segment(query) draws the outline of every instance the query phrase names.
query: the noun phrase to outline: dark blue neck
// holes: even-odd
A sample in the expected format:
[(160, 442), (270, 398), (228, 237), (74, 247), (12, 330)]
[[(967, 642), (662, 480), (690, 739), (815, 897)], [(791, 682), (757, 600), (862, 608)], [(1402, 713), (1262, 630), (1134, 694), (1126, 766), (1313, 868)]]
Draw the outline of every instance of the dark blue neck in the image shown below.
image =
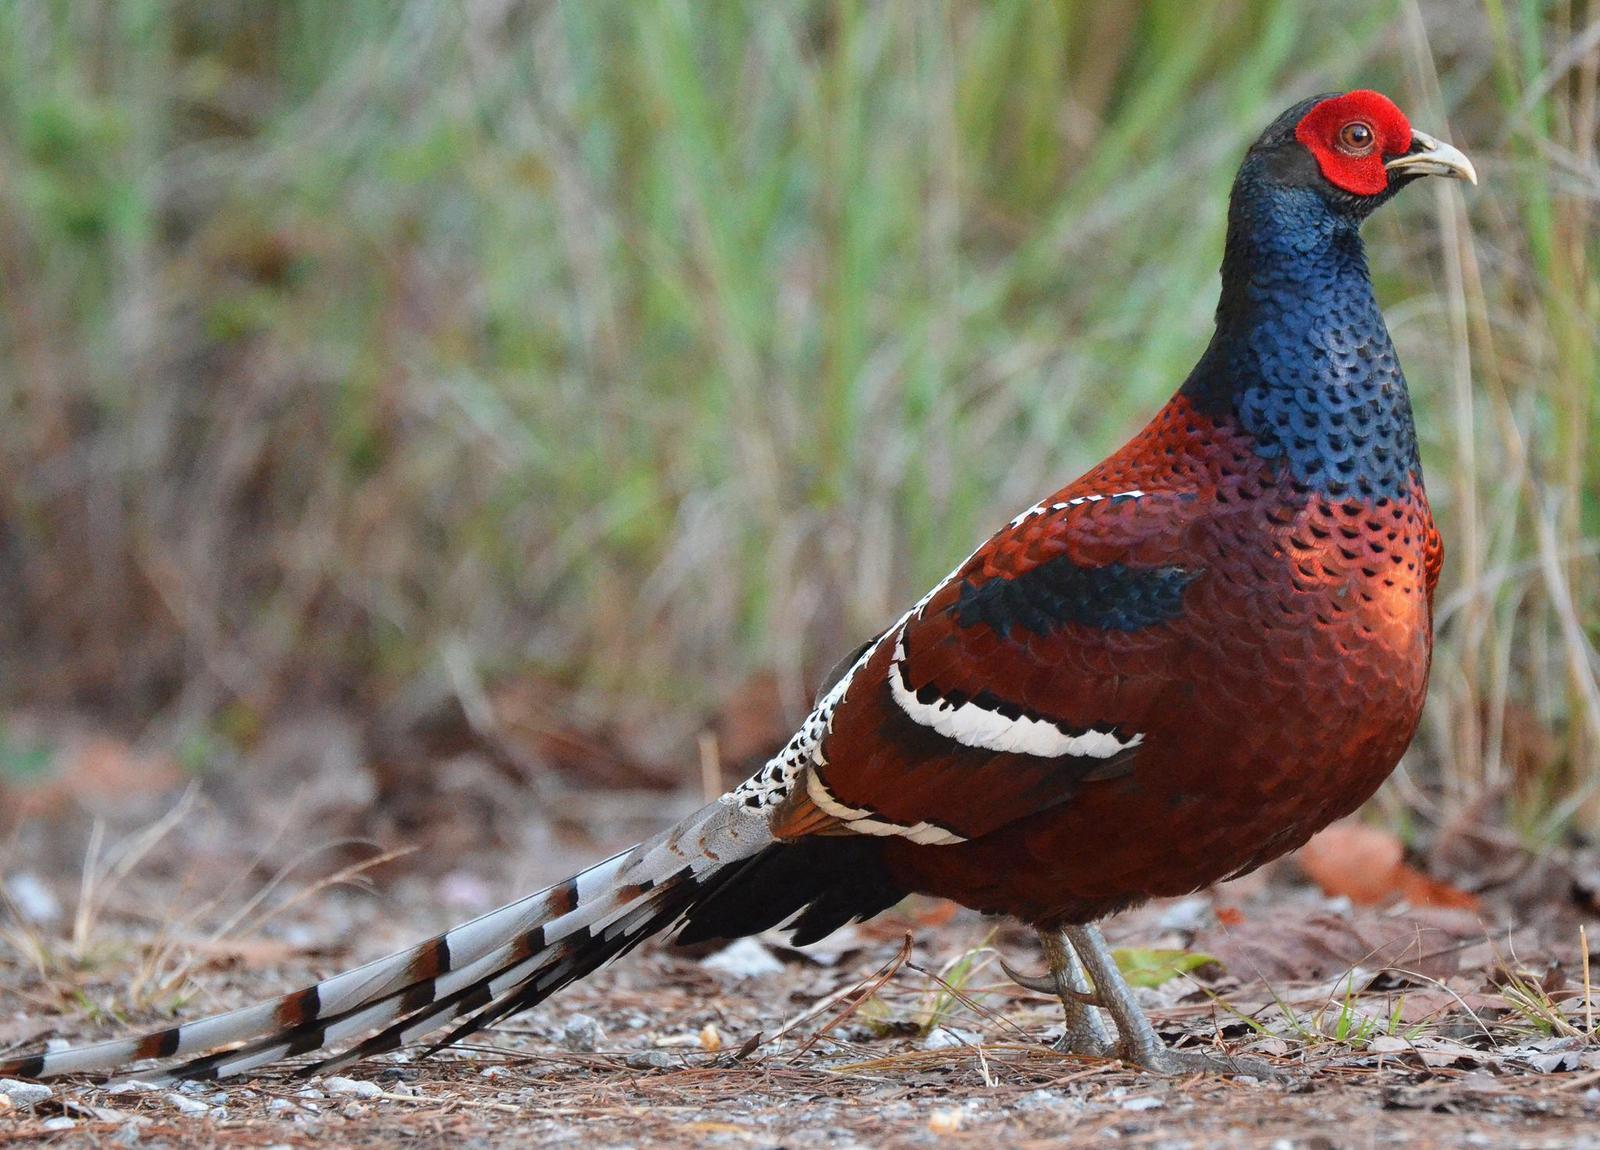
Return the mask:
[(1335, 213), (1313, 189), (1273, 187), (1248, 160), (1233, 190), (1215, 335), (1180, 392), (1216, 421), (1232, 423), (1254, 438), (1256, 454), (1280, 461), (1296, 488), (1337, 498), (1397, 498), (1421, 480), (1411, 409), (1403, 375), (1374, 297), (1356, 220)]

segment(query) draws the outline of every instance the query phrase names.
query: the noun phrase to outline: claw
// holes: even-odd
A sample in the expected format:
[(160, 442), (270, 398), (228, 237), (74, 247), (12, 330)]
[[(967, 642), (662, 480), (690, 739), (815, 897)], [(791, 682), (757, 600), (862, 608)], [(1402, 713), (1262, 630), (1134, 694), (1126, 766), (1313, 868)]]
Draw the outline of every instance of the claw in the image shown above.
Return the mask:
[(1014, 968), (1002, 958), (1000, 962), (1002, 970), (1009, 979), (1023, 988), (1064, 999), (1069, 998), (1089, 1006), (1096, 1006), (1100, 1003), (1093, 994), (1069, 989), (1062, 987), (1051, 973), (1047, 973), (1035, 975), (1022, 972)]
[(1264, 1081), (1286, 1081), (1289, 1077), (1261, 1060), (1221, 1053), (1214, 1054), (1192, 1049), (1179, 1050), (1163, 1047), (1158, 1050), (1141, 1053), (1125, 1044), (1114, 1053), (1123, 1061), (1151, 1073), (1164, 1076), (1181, 1076), (1193, 1074), (1252, 1077)]

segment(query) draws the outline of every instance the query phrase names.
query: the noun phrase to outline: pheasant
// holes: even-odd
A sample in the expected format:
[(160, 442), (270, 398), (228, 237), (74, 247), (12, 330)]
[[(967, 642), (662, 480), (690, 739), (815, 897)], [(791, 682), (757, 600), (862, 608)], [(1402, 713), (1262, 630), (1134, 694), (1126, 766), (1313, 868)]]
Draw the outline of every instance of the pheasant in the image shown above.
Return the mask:
[(438, 1047), (536, 1004), (658, 933), (674, 930), (679, 943), (738, 937), (784, 924), (801, 945), (921, 892), (1020, 920), (1038, 931), (1050, 973), (1016, 978), (1059, 994), (1066, 1014), (1064, 1048), (1163, 1073), (1230, 1069), (1227, 1061), (1165, 1047), (1141, 1012), (1094, 922), (1147, 899), (1188, 893), (1279, 857), (1367, 799), (1397, 763), (1417, 726), (1431, 663), (1433, 593), (1443, 555), (1425, 495), (1407, 387), (1370, 284), (1359, 225), (1404, 186), (1427, 174), (1477, 180), (1463, 153), (1417, 130), (1386, 96), (1355, 91), (1309, 98), (1286, 111), (1250, 147), (1232, 188), (1214, 336), (1178, 392), (1129, 443), (1087, 474), (1013, 518), (905, 613), (842, 662), (794, 738), (751, 778), (655, 838), (409, 949), (267, 1002), (125, 1040), (16, 1056), (0, 1063), (0, 1075), (26, 1077), (118, 1070), (143, 1059), (177, 1062), (142, 1079), (209, 1078), (243, 1074), (290, 1056), (322, 1054), (307, 1070), (328, 1071), (451, 1027)]

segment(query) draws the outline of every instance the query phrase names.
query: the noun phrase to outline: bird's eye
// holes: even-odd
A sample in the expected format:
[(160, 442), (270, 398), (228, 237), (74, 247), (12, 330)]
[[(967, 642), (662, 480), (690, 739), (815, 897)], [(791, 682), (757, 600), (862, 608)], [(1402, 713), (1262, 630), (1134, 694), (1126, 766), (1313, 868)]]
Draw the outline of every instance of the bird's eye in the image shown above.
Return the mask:
[(1354, 121), (1345, 125), (1339, 132), (1338, 141), (1341, 150), (1353, 155), (1363, 155), (1370, 151), (1374, 143), (1375, 135), (1370, 125), (1361, 121)]

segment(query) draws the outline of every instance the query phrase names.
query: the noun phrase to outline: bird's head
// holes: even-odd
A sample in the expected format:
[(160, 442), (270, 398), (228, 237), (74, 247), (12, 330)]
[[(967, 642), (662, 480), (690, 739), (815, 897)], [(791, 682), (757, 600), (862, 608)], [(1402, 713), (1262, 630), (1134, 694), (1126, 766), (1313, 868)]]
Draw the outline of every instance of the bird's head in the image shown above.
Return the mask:
[(1411, 127), (1407, 118), (1391, 100), (1376, 91), (1358, 90), (1345, 93), (1317, 96), (1295, 105), (1273, 122), (1250, 149), (1250, 158), (1262, 178), (1276, 186), (1315, 189), (1334, 212), (1359, 221), (1404, 186), (1423, 176), (1438, 175), (1478, 182), (1471, 161), (1459, 150)]

